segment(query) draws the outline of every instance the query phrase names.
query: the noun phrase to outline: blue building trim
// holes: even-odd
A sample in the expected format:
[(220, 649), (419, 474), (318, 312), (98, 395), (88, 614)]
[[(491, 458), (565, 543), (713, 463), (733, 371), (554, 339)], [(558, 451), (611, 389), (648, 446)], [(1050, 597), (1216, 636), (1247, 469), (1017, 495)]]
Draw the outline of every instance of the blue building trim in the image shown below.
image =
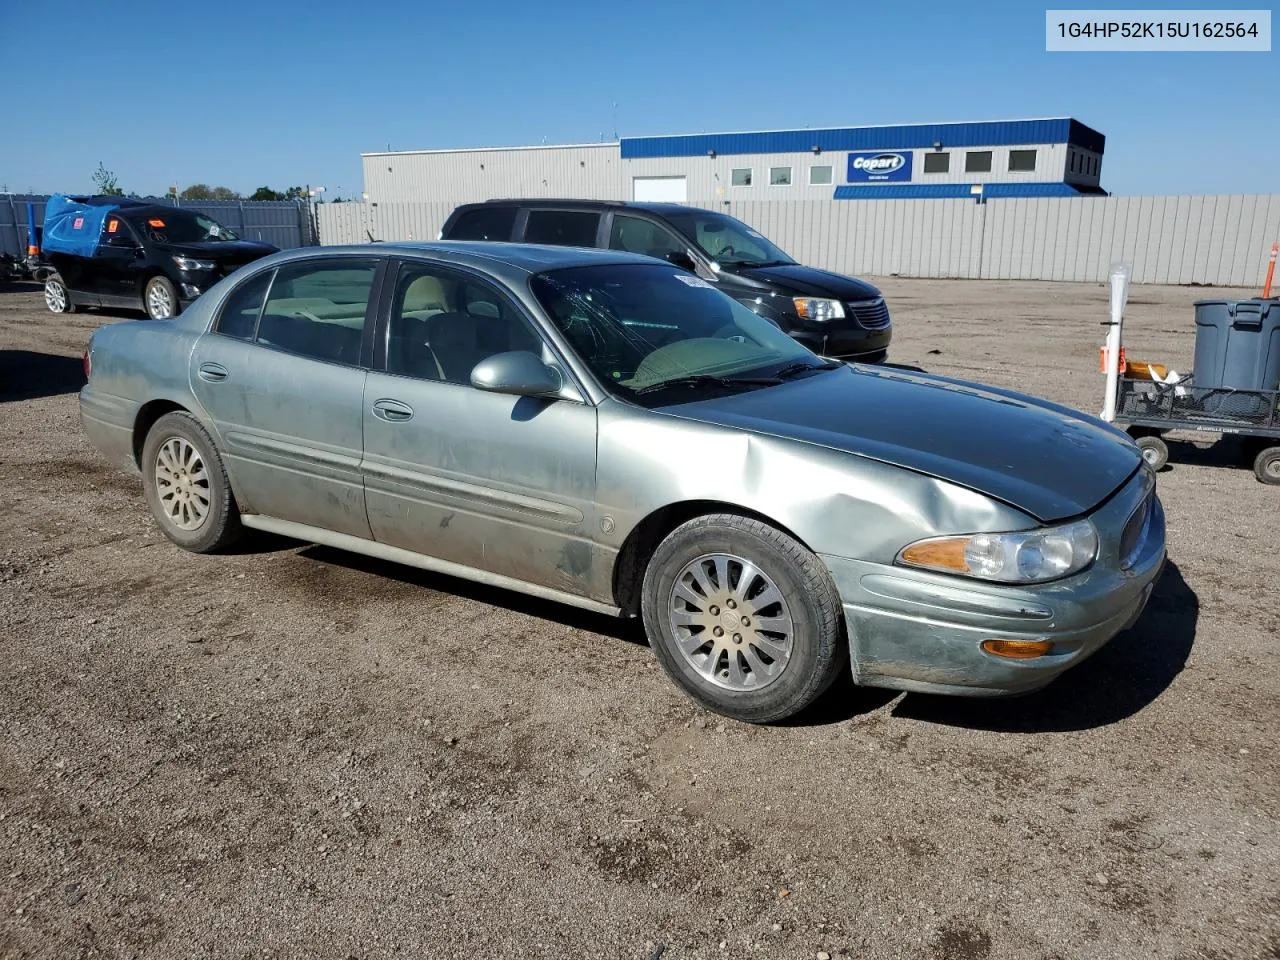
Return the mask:
[(1070, 143), (1101, 154), (1106, 140), (1102, 134), (1070, 118), (839, 128), (743, 133), (726, 133), (622, 138), (620, 142), (621, 159), (704, 156), (713, 151), (719, 155), (809, 152), (815, 146), (824, 151), (921, 149), (940, 143), (943, 149), (971, 147)]
[(847, 186), (835, 187), (833, 199), (839, 200), (921, 199), (971, 198), (994, 199), (1024, 197), (1076, 197), (1086, 193), (1069, 184), (1062, 182), (1041, 182), (1037, 183), (985, 183), (981, 195), (972, 193), (970, 183), (915, 184), (882, 184)]

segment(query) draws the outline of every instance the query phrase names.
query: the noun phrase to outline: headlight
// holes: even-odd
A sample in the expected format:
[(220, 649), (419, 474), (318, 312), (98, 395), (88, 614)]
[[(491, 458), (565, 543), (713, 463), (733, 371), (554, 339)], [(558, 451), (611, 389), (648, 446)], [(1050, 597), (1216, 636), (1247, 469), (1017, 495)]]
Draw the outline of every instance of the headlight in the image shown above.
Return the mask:
[(837, 300), (799, 297), (794, 297), (793, 302), (800, 318), (818, 321), (825, 321), (842, 318), (846, 315), (841, 302)]
[(1062, 578), (1084, 569), (1095, 559), (1098, 547), (1097, 532), (1090, 521), (1082, 520), (1060, 526), (1027, 531), (934, 538), (919, 541), (903, 548), (896, 560), (901, 564), (1002, 583), (1036, 583)]
[(174, 256), (172, 259), (180, 270), (193, 272), (200, 271), (212, 271), (215, 267), (215, 263), (211, 261), (191, 258), (183, 256)]

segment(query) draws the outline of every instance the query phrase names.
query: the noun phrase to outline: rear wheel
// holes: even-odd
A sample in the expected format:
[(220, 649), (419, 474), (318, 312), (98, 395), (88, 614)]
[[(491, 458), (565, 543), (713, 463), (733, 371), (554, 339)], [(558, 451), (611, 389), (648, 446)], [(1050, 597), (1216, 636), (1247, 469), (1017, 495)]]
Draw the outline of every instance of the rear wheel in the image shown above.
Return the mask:
[(1260, 482), (1271, 485), (1280, 485), (1280, 446), (1271, 446), (1259, 452), (1254, 462), (1254, 469), (1255, 475)]
[(144, 306), (148, 317), (153, 320), (168, 319), (178, 314), (179, 302), (176, 289), (171, 281), (167, 277), (157, 276), (149, 279), (144, 292)]
[(159, 418), (148, 432), (143, 448), (141, 464), (146, 500), (157, 523), (168, 538), (185, 549), (200, 553), (214, 552), (233, 543), (242, 533), (239, 517), (222, 460), (211, 438), (195, 418), (184, 411), (175, 411)]
[(44, 282), (44, 298), (47, 308), (53, 313), (78, 313), (79, 307), (72, 302), (70, 293), (64, 282), (58, 273), (49, 273)]
[(1143, 458), (1152, 469), (1158, 472), (1167, 465), (1169, 453), (1167, 445), (1159, 436), (1148, 435), (1140, 437), (1135, 441), (1140, 450)]
[(791, 716), (808, 706), (831, 684), (846, 661), (847, 651), (841, 629), (839, 600), (822, 561), (791, 537), (762, 522), (729, 513), (698, 517), (677, 528), (657, 548), (646, 569), (642, 591), (642, 610), (645, 628), (658, 660), (668, 675), (694, 699), (719, 713), (747, 722), (771, 722)]

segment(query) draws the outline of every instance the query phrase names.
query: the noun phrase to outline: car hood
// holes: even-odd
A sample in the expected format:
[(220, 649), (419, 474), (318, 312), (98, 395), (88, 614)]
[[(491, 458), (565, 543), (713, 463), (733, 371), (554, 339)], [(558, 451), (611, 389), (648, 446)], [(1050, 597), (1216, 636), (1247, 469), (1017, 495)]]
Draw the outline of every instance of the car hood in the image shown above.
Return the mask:
[(247, 263), (278, 251), (278, 247), (265, 242), (242, 240), (181, 243), (155, 243), (157, 248), (175, 255), (182, 255), (221, 262)]
[(881, 296), (880, 291), (872, 285), (861, 280), (832, 272), (798, 264), (787, 264), (755, 268), (736, 268), (734, 274), (784, 289), (798, 295), (816, 296), (848, 301), (873, 299)]
[(1141, 455), (1126, 435), (1099, 420), (1061, 406), (1008, 391), (936, 376), (870, 367), (845, 367), (776, 386), (718, 398), (661, 408), (667, 414), (816, 444), (898, 466), (965, 486), (1018, 508), (1046, 524), (1089, 512), (1123, 484), (1140, 467)]

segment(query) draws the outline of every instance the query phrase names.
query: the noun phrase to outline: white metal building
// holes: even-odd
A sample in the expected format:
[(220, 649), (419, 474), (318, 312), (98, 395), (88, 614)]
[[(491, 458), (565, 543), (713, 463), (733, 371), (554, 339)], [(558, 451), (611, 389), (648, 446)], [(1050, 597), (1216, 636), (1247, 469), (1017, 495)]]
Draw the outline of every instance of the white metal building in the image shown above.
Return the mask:
[(1100, 176), (1105, 137), (1072, 118), (1040, 119), (642, 137), (596, 144), (385, 152), (362, 154), (366, 198), (373, 203), (483, 200), (499, 197), (563, 197), (687, 202), (705, 205), (742, 200), (835, 200), (1073, 196), (1101, 193)]

